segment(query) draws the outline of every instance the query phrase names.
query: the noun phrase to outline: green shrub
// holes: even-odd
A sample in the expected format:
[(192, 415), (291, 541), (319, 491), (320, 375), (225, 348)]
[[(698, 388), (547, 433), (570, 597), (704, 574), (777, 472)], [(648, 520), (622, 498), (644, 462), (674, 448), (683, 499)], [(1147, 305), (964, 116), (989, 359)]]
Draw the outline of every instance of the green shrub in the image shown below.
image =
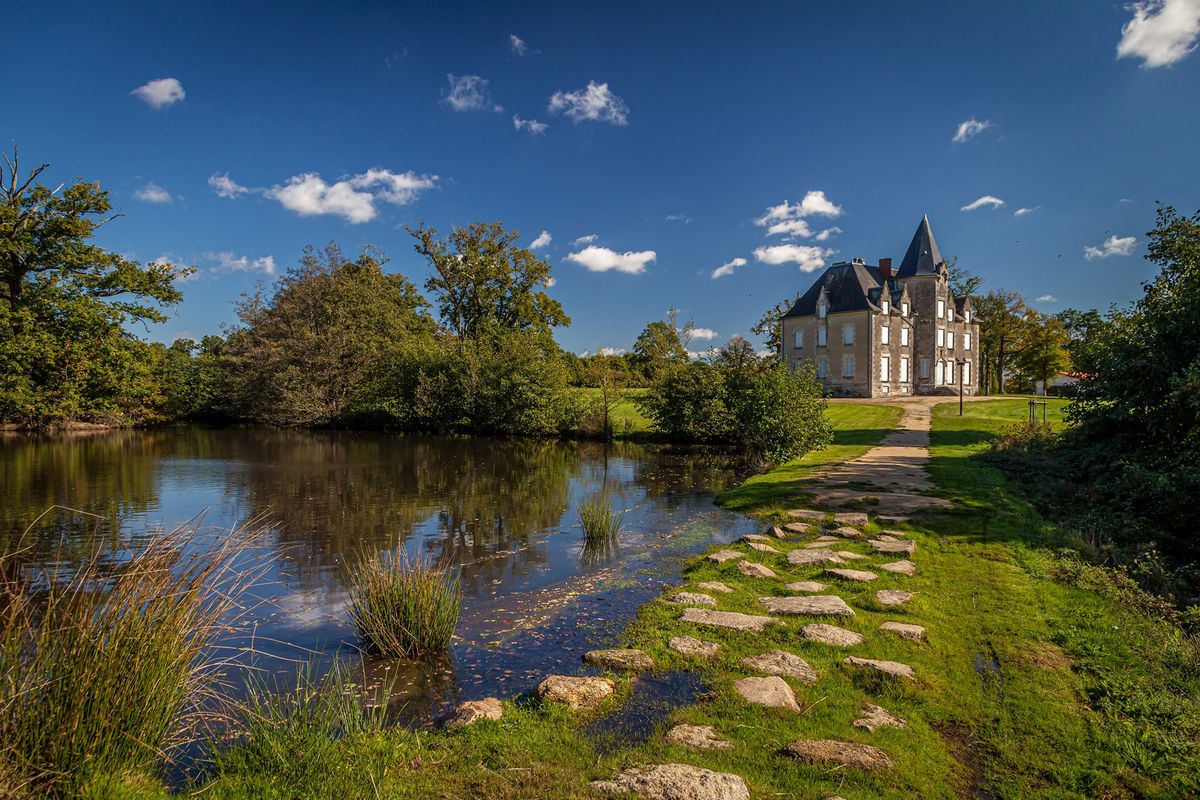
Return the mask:
[(605, 497), (598, 495), (586, 499), (580, 504), (579, 515), (585, 538), (590, 543), (601, 543), (614, 541), (617, 537), (623, 522), (623, 512), (617, 512)]
[(451, 641), (461, 609), (462, 591), (459, 579), (421, 557), (410, 557), (401, 546), (391, 551), (370, 555), (364, 554), (355, 570), (350, 573), (347, 583), (351, 601), (351, 616), (368, 648), (384, 656), (414, 658), (443, 652)]

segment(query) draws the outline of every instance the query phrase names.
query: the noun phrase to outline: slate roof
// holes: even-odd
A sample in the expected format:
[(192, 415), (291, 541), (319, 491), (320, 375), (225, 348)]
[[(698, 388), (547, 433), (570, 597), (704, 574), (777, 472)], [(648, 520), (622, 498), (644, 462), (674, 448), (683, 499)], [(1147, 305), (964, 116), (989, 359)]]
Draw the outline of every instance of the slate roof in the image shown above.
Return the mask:
[(896, 274), (900, 279), (917, 275), (933, 275), (938, 264), (943, 260), (933, 235), (927, 216), (924, 216), (915, 233), (902, 262)]
[[(871, 266), (858, 262), (842, 262), (829, 266), (804, 295), (798, 298), (785, 317), (808, 316), (814, 315), (823, 286), (829, 302), (828, 313), (873, 309), (878, 310), (879, 300), (885, 285), (885, 279), (877, 266)], [(898, 304), (904, 288), (893, 279), (887, 287), (892, 296), (892, 304)]]

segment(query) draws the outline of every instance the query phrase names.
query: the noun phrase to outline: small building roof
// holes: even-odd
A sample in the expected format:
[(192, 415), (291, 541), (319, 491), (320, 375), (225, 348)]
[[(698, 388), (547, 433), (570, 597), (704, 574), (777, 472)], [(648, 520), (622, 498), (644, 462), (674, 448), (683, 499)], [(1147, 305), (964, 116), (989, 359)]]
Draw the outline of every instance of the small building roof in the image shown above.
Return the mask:
[(808, 316), (815, 315), (819, 298), (823, 288), (827, 296), (829, 313), (874, 309), (878, 310), (879, 299), (886, 282), (894, 303), (898, 303), (904, 288), (894, 281), (888, 281), (877, 266), (870, 266), (858, 260), (852, 262), (839, 262), (828, 267), (804, 295), (800, 296), (784, 317)]
[(932, 275), (936, 274), (937, 265), (943, 261), (931, 229), (927, 216), (924, 216), (912, 239), (897, 273), (897, 277), (904, 278), (919, 275)]

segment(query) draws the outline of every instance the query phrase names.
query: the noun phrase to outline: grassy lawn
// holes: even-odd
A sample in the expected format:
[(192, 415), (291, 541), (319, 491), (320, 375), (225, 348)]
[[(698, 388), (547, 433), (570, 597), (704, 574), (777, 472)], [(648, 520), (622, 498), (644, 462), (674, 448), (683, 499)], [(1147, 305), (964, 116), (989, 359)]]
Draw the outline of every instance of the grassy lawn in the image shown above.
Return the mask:
[[(650, 431), (651, 421), (641, 413), (636, 404), (636, 398), (648, 390), (642, 388), (619, 389), (622, 398), (611, 410), (611, 424), (615, 435), (619, 437), (646, 433)], [(597, 388), (579, 388), (574, 391), (598, 401), (601, 395), (601, 390)]]

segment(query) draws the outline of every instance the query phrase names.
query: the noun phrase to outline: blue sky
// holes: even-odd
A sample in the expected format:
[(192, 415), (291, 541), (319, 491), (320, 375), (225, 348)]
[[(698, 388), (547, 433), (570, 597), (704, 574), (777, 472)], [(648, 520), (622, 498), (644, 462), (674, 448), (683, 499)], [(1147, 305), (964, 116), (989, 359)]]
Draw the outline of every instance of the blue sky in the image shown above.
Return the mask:
[(403, 227), (423, 220), (441, 229), (478, 220), (503, 220), (531, 244), (545, 230), (558, 297), (575, 322), (557, 336), (567, 349), (629, 348), (643, 325), (675, 306), (720, 341), (748, 330), (765, 308), (808, 287), (820, 265), (850, 257), (900, 259), (922, 214), (928, 214), (944, 255), (986, 277), (987, 287), (1021, 290), (1045, 311), (1128, 302), (1154, 270), (1141, 258), (1158, 199), (1190, 213), (1200, 207), (1200, 55), (1192, 52), (1200, 26), (1200, 0), (1132, 5), (1097, 2), (862, 4), (432, 4), (422, 7), (386, 3), (176, 4), (21, 3), (7, 13), (6, 62), (25, 65), (0, 87), (0, 135), (20, 146), (25, 164), (52, 162), (48, 183), (80, 177), (101, 181), (125, 216), (102, 229), (102, 244), (146, 261), (162, 256), (199, 267), (171, 321), (149, 332), (157, 340), (216, 332), (234, 320), (232, 300), (296, 261), (304, 245), (336, 239), (351, 254), (367, 242), (384, 248), (395, 268), (421, 285), (427, 273)]

